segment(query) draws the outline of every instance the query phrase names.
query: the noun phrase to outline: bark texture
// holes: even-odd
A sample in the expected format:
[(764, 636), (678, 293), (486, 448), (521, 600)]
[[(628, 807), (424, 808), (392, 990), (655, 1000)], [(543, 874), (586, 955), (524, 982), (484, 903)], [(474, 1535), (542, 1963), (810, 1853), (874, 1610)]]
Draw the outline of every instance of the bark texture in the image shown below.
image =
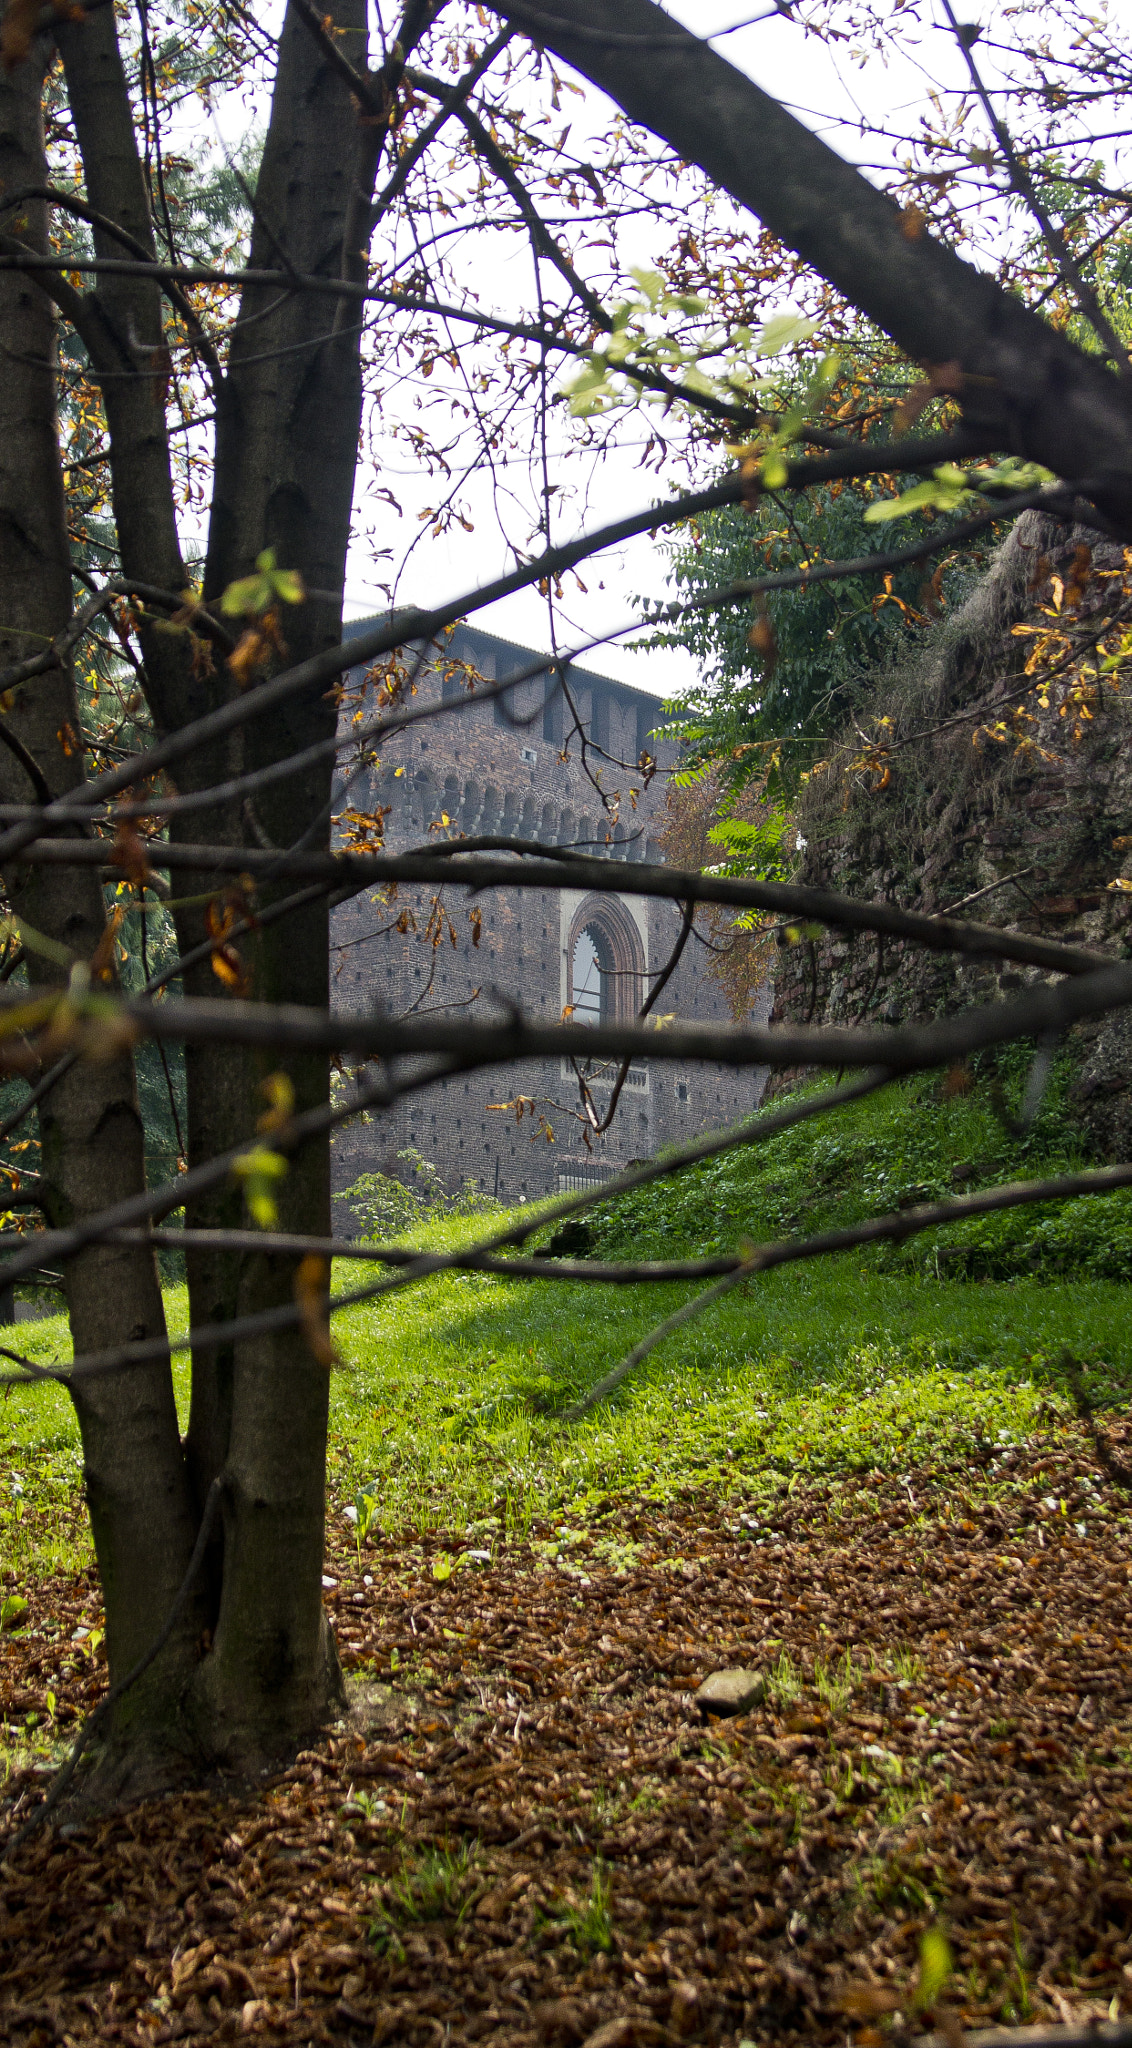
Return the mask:
[[(184, 1571), (194, 1538), (169, 1367), (161, 1365), (75, 1385), (73, 1394), (82, 1436), (85, 1482), (106, 1602), (108, 1656), (113, 1677), (128, 1669), (156, 1638)], [(40, 650), (67, 623), (72, 609), (72, 582), (56, 413), (55, 308), (32, 281), (7, 272), (0, 280), (0, 328), (5, 340), (5, 370), (0, 382), (0, 588), (4, 593), (0, 665)], [(139, 1191), (144, 1185), (143, 1136), (130, 1057), (74, 1065), (40, 1106), (44, 1211), (51, 1224), (64, 1224)], [(164, 1333), (164, 1313), (153, 1253), (93, 1245), (66, 1267), (67, 1304), (76, 1351)], [(104, 901), (97, 875), (13, 865), (4, 872), (5, 892), (27, 934), (38, 981), (66, 985), (67, 961), (34, 950), (39, 933), (76, 962), (90, 962), (106, 932)], [(7, 716), (9, 728), (36, 763), (52, 797), (82, 781), (83, 755), (72, 667), (64, 662), (24, 684)], [(15, 191), (46, 184), (41, 107), (42, 53), (10, 76), (0, 76), (0, 190)], [(164, 1653), (118, 1713), (118, 1735), (149, 1721), (168, 1726), (171, 1702), (187, 1678), (197, 1622), (191, 1605)], [(30, 202), (8, 216), (4, 229), (31, 247), (46, 246), (47, 222), (42, 202)], [(35, 792), (19, 758), (0, 746), (0, 798), (25, 803)]]
[[(228, 1466), (225, 1569), (213, 1653), (200, 1676), (208, 1721), (226, 1728), (236, 1752), (295, 1741), (340, 1691), (337, 1663), (321, 1600), (329, 1376), (298, 1332), (239, 1346), (218, 1372), (194, 1371), (193, 1450), (203, 1485), (222, 1450)], [(235, 336), (218, 413), (215, 482), (205, 592), (214, 598), (270, 547), (279, 565), (298, 570), (311, 591), (342, 592), (361, 416), (359, 341), (312, 295), (298, 294)], [(350, 91), (294, 8), (289, 9), (281, 37), (271, 121), (257, 185), (250, 265), (290, 263), (301, 272), (342, 274), (346, 231), (366, 140)], [(327, 1100), (329, 1065), (321, 1056), (265, 1060), (233, 1051), (225, 1055), (223, 1085), (196, 1090), (193, 1142), (204, 1156), (231, 1140), (232, 1119), (261, 1111), (267, 1072), (284, 1072), (299, 1110)], [(256, 994), (268, 1001), (328, 1004), (328, 913), (322, 901), (261, 932), (248, 954)], [(276, 785), (228, 827), (281, 847), (329, 842), (331, 773), (318, 768)], [(254, 1255), (220, 1259), (200, 1254), (195, 1285), (235, 1314), (253, 1312), (293, 1298), (296, 1260)], [(244, 735), (244, 764), (252, 769), (301, 750), (334, 732), (336, 706), (317, 688), (292, 702), (278, 719), (257, 721)], [(330, 1229), (329, 1140), (322, 1138), (293, 1159), (278, 1202), (284, 1228)], [(292, 661), (337, 644), (341, 631), (341, 596), (287, 608), (278, 621)], [(353, 64), (365, 66), (365, 0), (338, 7), (334, 29)], [(242, 295), (241, 321), (263, 315), (271, 295), (257, 288)]]
[[(225, 1474), (223, 1523), (211, 1548), (205, 1591), (211, 1645), (197, 1672), (191, 1716), (202, 1755), (247, 1762), (287, 1749), (316, 1726), (339, 1696), (341, 1680), (321, 1600), (328, 1376), (298, 1333), (194, 1354), (186, 1465), (197, 1512), (217, 1474)], [(268, 547), (316, 593), (342, 592), (361, 413), (359, 332), (314, 295), (249, 289), (217, 394), (216, 467), (204, 594), (214, 599)], [(348, 86), (300, 15), (290, 8), (280, 35), (271, 115), (255, 198), (250, 264), (355, 276), (381, 134), (362, 122)], [(114, 449), (113, 491), (124, 569), (144, 582), (183, 586), (160, 383), (161, 309), (155, 286), (133, 279), (101, 285), (96, 294), (106, 410)], [(112, 9), (62, 32), (68, 90), (91, 203), (149, 249), (154, 237)], [(255, 1134), (269, 1074), (284, 1072), (298, 1110), (326, 1100), (329, 1074), (324, 1054), (280, 1060), (233, 1047), (188, 1052), (188, 1145), (192, 1163)], [(330, 770), (292, 777), (254, 805), (219, 805), (186, 821), (187, 834), (226, 844), (329, 844)], [(325, 1006), (329, 992), (326, 907), (314, 904), (244, 946), (248, 983), (260, 999)], [(317, 687), (273, 720), (258, 721), (185, 765), (179, 784), (193, 789), (279, 759), (333, 733), (336, 708)], [(295, 1262), (288, 1258), (196, 1251), (188, 1260), (192, 1321), (212, 1323), (293, 1298)], [(172, 731), (231, 695), (237, 684), (225, 667), (192, 662), (190, 642), (152, 631), (143, 637), (149, 698), (158, 729)], [(329, 1233), (329, 1148), (326, 1139), (294, 1157), (280, 1194), (280, 1223), (294, 1231)], [(279, 618), (290, 661), (338, 644), (341, 597), (318, 595)], [(240, 1189), (227, 1185), (195, 1204), (186, 1220), (216, 1227), (244, 1222)], [(337, 8), (334, 33), (352, 63), (365, 67), (365, 0)], [(186, 993), (216, 997), (220, 986), (206, 961), (185, 975)], [(177, 914), (182, 951), (205, 935), (199, 910)]]

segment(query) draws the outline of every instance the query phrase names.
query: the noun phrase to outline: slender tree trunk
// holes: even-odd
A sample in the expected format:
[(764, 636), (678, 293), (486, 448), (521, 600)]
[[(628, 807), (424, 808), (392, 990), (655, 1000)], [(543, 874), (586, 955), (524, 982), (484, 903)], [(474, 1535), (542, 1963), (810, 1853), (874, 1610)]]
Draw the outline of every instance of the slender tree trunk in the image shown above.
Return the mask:
[[(98, 308), (106, 375), (101, 386), (108, 427), (113, 505), (123, 574), (172, 591), (188, 584), (178, 533), (163, 377), (152, 374), (165, 340), (165, 311), (159, 285), (142, 278), (108, 276), (90, 296)], [(71, 114), (81, 153), (87, 197), (100, 216), (124, 229), (149, 254), (156, 254), (153, 226), (114, 10), (110, 6), (58, 31)], [(193, 642), (143, 618), (140, 623), (147, 701), (159, 734), (172, 732), (225, 702), (233, 684), (223, 665), (193, 657)], [(191, 1164), (208, 1156), (211, 1133), (224, 1131), (224, 1148), (254, 1132), (255, 1114), (239, 1060), (223, 1047), (187, 1053), (187, 1149)], [(189, 1481), (198, 1514), (228, 1455), (233, 1357), (229, 1346), (193, 1356), (191, 1412), (186, 1447)], [(237, 1313), (239, 1255), (187, 1253), (192, 1322), (215, 1324)], [(193, 792), (241, 771), (244, 758), (244, 734), (237, 732), (228, 740), (201, 750), (178, 768), (178, 787)], [(203, 1227), (237, 1227), (246, 1221), (239, 1187), (222, 1183), (191, 1208), (185, 1222)], [(191, 814), (183, 828), (189, 839), (238, 843), (239, 810), (230, 805)], [(217, 1524), (209, 1546), (201, 1587), (210, 1631), (215, 1627), (223, 1576), (224, 1530)], [(201, 904), (188, 902), (173, 913), (180, 953), (198, 948), (207, 933)], [(225, 992), (205, 960), (184, 975), (185, 994), (217, 1000)], [(98, 256), (120, 255), (122, 246), (105, 228), (92, 231)], [(227, 884), (215, 877), (218, 895)]]
[[(185, 1569), (194, 1535), (170, 1370), (161, 1364), (76, 1383), (72, 1390), (82, 1436), (85, 1482), (106, 1602), (107, 1646), (112, 1676), (129, 1667), (155, 1640)], [(0, 275), (0, 332), (5, 340), (0, 405), (0, 665), (38, 650), (66, 624), (72, 610), (72, 584), (57, 424), (54, 307), (31, 277)], [(46, 1212), (51, 1224), (66, 1224), (144, 1187), (144, 1150), (132, 1062), (122, 1055), (74, 1066), (45, 1098), (39, 1111)], [(145, 1251), (93, 1245), (66, 1266), (67, 1304), (76, 1352), (164, 1332), (164, 1314), (154, 1257)], [(95, 873), (15, 866), (4, 871), (5, 891), (27, 934), (38, 982), (66, 984), (67, 964), (35, 948), (40, 933), (78, 962), (90, 961), (106, 929), (103, 896)], [(63, 663), (24, 684), (8, 716), (9, 728), (35, 761), (53, 797), (80, 784), (85, 772), (72, 666)], [(42, 64), (31, 60), (0, 81), (0, 192), (43, 185), (47, 180), (41, 112)], [(175, 1742), (175, 1707), (192, 1668), (198, 1620), (190, 1606), (164, 1654), (119, 1710), (119, 1736), (148, 1723)], [(37, 792), (17, 756), (0, 746), (0, 797), (25, 803)], [(6, 231), (33, 247), (47, 247), (46, 209), (36, 201), (5, 222)]]
[[(231, 1366), (225, 1577), (213, 1653), (200, 1675), (210, 1717), (232, 1731), (232, 1745), (250, 1750), (291, 1739), (340, 1692), (337, 1663), (321, 1600), (329, 1376), (299, 1333), (284, 1333), (237, 1348)], [(315, 593), (342, 592), (361, 416), (359, 337), (334, 330), (333, 313), (312, 294), (297, 294), (273, 315), (236, 334), (217, 420), (215, 484), (205, 594), (214, 598), (267, 547)], [(297, 270), (340, 274), (362, 135), (350, 92), (293, 9), (282, 30), (272, 116), (257, 186), (251, 266), (277, 264), (280, 248)], [(328, 925), (325, 904), (317, 904), (260, 933), (248, 955), (258, 999), (325, 1006), (328, 1000)], [(329, 844), (329, 768), (298, 775), (258, 798), (241, 823), (283, 847), (309, 834), (313, 845)], [(334, 733), (336, 709), (318, 690), (247, 732), (245, 761), (249, 769), (272, 762)], [(283, 1228), (330, 1232), (329, 1145), (324, 1139), (295, 1157), (278, 1199)], [(341, 602), (318, 594), (279, 618), (291, 660), (302, 659), (341, 638)], [(243, 1314), (294, 1298), (295, 1260), (253, 1256), (239, 1267), (235, 1308)], [(286, 1076), (300, 1110), (326, 1101), (330, 1077), (325, 1059), (273, 1060)], [(365, 65), (365, 0), (349, 0), (335, 9), (335, 29), (352, 63)], [(262, 1105), (263, 1062), (233, 1053), (228, 1064), (242, 1102)], [(213, 1095), (201, 1101), (196, 1140), (206, 1152), (224, 1142), (221, 1101)], [(262, 313), (270, 295), (255, 289), (242, 295), (241, 319)]]

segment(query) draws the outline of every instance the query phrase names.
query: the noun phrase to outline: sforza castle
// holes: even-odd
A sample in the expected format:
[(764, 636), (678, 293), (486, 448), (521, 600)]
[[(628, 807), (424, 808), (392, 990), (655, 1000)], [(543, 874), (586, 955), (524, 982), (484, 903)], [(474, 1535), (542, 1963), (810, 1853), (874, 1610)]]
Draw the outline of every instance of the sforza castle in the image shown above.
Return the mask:
[[(608, 857), (607, 891), (488, 891), (471, 899), (461, 886), (401, 888), (391, 905), (376, 891), (353, 898), (333, 911), (331, 1002), (341, 1011), (382, 1006), (391, 1016), (461, 1009), (481, 1021), (514, 1002), (529, 1016), (558, 1019), (569, 1005), (577, 1021), (632, 1018), (670, 957), (681, 925), (677, 907), (619, 892), (618, 875), (628, 862), (663, 862), (667, 787), (677, 750), (664, 739), (661, 701), (647, 692), (573, 666), (565, 670), (570, 696), (592, 748), (584, 765), (564, 697), (544, 671), (495, 702), (458, 705), (469, 672), (489, 683), (532, 671), (540, 656), (476, 627), (459, 624), (419, 670), (414, 704), (451, 698), (454, 711), (392, 735), (368, 778), (352, 785), (346, 802), (360, 812), (385, 811), (385, 844), (395, 853), (459, 835), (501, 834)], [(333, 1184), (341, 1190), (366, 1170), (409, 1176), (398, 1154), (411, 1146), (439, 1168), (451, 1193), (468, 1179), (506, 1203), (581, 1187), (669, 1144), (749, 1114), (757, 1105), (763, 1076), (645, 1062), (631, 1067), (608, 1133), (583, 1142), (578, 1080), (571, 1063), (535, 1060), (439, 1083), (337, 1134)], [(694, 935), (656, 1007), (665, 1016), (726, 1020), (726, 1003), (707, 971), (712, 956)], [(616, 1069), (596, 1066), (586, 1077), (599, 1118), (608, 1104)], [(645, 748), (660, 764), (647, 790), (635, 765)], [(612, 820), (593, 781), (622, 801)], [(365, 672), (356, 669), (349, 681), (360, 692)], [(503, 1108), (523, 1097), (531, 1109)]]

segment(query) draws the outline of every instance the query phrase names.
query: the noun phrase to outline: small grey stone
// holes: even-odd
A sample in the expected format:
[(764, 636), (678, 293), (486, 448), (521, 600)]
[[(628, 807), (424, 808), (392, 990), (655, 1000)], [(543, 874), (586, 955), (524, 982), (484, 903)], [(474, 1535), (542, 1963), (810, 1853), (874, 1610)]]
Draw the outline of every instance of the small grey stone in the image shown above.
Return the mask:
[(763, 1674), (745, 1668), (731, 1668), (712, 1673), (703, 1682), (695, 1694), (695, 1702), (703, 1713), (721, 1716), (735, 1716), (745, 1714), (764, 1700), (768, 1684)]

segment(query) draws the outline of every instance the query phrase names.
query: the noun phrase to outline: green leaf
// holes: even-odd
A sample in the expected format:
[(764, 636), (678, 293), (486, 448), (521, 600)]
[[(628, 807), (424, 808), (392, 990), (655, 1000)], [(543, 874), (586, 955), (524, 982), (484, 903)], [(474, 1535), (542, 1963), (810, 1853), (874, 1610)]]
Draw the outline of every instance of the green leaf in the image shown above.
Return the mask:
[(434, 1562), (431, 1574), (436, 1582), (446, 1582), (452, 1575), (454, 1564), (451, 1555), (443, 1552)]
[(604, 386), (599, 391), (570, 399), (569, 410), (572, 417), (585, 418), (608, 409), (615, 403), (615, 395), (611, 387)]
[(274, 1190), (275, 1184), (288, 1173), (288, 1162), (284, 1156), (263, 1146), (256, 1146), (235, 1160), (231, 1170), (234, 1176), (243, 1182), (248, 1209), (258, 1226), (265, 1229), (273, 1228), (278, 1220), (278, 1209)]
[(1039, 464), (1016, 457), (1008, 457), (991, 466), (981, 466), (970, 474), (970, 481), (980, 489), (1008, 487), (1011, 491), (1022, 491), (1037, 488), (1056, 480), (1055, 474)]
[(597, 387), (605, 381), (608, 367), (606, 357), (594, 351), (588, 358), (584, 367), (561, 387), (566, 394), (581, 393)]
[(681, 381), (684, 388), (700, 395), (716, 396), (720, 388), (717, 382), (697, 367), (685, 368)]
[(221, 611), (227, 615), (258, 615), (269, 609), (276, 600), (291, 604), (305, 601), (305, 586), (297, 571), (277, 569), (274, 550), (269, 548), (257, 555), (256, 574), (236, 580), (227, 586), (221, 597)]
[(793, 314), (781, 314), (773, 318), (758, 331), (754, 338), (755, 351), (761, 356), (775, 355), (794, 343), (810, 339), (817, 330), (818, 322)]
[(910, 512), (929, 507), (944, 511), (952, 511), (970, 494), (971, 483), (967, 475), (954, 464), (944, 464), (935, 470), (933, 479), (915, 486), (895, 499), (876, 500), (868, 505), (863, 516), (865, 523), (872, 524), (883, 523), (906, 516)]
[(271, 586), (266, 577), (258, 574), (235, 580), (226, 587), (221, 598), (221, 611), (227, 615), (240, 615), (261, 612), (270, 604)]
[(914, 1994), (914, 2002), (918, 2009), (925, 2010), (934, 2006), (940, 1993), (952, 1972), (953, 1962), (947, 1938), (939, 1927), (933, 1927), (926, 1930), (921, 1940), (919, 1977)]
[(836, 383), (841, 371), (841, 359), (837, 353), (832, 351), (825, 354), (818, 364), (806, 388), (805, 398), (808, 405), (824, 397)]
[(272, 575), (272, 582), (275, 593), (283, 602), (290, 604), (304, 603), (306, 594), (302, 578), (297, 571), (279, 570)]
[(789, 473), (788, 466), (780, 449), (772, 448), (764, 458), (760, 470), (760, 480), (766, 489), (779, 489), (787, 482)]
[(646, 270), (630, 266), (630, 273), (651, 307), (656, 306), (664, 291), (664, 280), (659, 272)]
[(0, 1629), (9, 1629), (19, 1626), (28, 1609), (27, 1598), (17, 1594), (8, 1594), (0, 1607)]

